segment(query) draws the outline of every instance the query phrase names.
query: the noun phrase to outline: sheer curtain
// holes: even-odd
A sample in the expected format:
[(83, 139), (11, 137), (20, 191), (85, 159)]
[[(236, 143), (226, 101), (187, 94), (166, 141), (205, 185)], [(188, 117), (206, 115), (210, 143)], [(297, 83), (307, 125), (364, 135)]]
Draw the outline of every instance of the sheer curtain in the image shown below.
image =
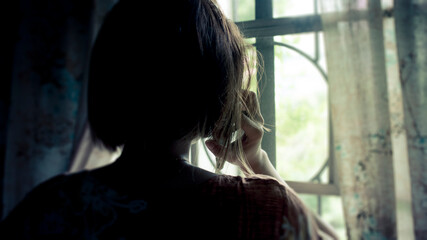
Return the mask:
[(14, 15), (17, 21), (16, 25), (17, 39), (13, 44), (13, 58), (11, 82), (11, 103), (9, 107), (9, 117), (7, 125), (7, 137), (5, 145), (6, 151), (4, 164), (3, 207), (3, 215), (7, 214), (32, 188), (41, 182), (55, 175), (68, 171), (76, 158), (77, 154), (73, 154), (74, 149), (80, 144), (84, 132), (86, 119), (85, 94), (87, 75), (87, 70), (91, 46), (105, 14), (114, 4), (117, 0), (52, 0), (48, 1), (26, 0), (20, 0), (18, 9)]
[(334, 138), (334, 153), (338, 163), (341, 189), (348, 237), (352, 239), (423, 239), (427, 233), (427, 153), (427, 0), (398, 0), (394, 2), (386, 0), (321, 0), (322, 18), (328, 67), (330, 99)]

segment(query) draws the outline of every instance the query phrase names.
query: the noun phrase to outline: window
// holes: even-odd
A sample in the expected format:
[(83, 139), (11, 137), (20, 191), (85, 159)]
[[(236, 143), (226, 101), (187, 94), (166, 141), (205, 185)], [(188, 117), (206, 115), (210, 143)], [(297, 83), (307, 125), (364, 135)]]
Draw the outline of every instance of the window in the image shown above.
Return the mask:
[[(297, 191), (305, 202), (311, 209), (319, 214), (337, 230), (341, 237), (345, 239), (345, 228), (333, 155), (331, 154), (332, 133), (329, 110), (327, 74), (322, 31), (321, 20), (318, 14), (318, 0), (217, 0), (229, 18), (235, 21), (249, 42), (253, 44), (264, 59), (264, 73), (258, 86), (261, 93), (260, 105), (267, 127), (271, 128), (271, 132), (265, 133), (262, 147), (267, 151), (274, 166), (289, 185)], [(214, 158), (201, 141), (192, 148), (191, 158), (198, 166), (210, 170), (214, 170)], [(238, 174), (238, 169), (230, 165), (226, 165), (223, 173)]]

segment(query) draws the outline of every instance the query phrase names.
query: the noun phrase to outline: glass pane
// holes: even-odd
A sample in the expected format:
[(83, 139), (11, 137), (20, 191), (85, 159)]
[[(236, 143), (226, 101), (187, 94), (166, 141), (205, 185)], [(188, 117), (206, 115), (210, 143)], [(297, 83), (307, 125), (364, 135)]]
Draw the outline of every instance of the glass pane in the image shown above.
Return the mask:
[(234, 0), (233, 1), (227, 0), (217, 0), (217, 2), (219, 5), (222, 11), (224, 12), (228, 19), (234, 19), (234, 13), (233, 4)]
[(317, 213), (318, 211), (318, 197), (317, 195), (305, 194), (298, 194), (298, 195), (301, 199), (312, 212)]
[(255, 20), (255, 0), (218, 0), (218, 4), (220, 5), (222, 10), (224, 11), (228, 18), (233, 20), (236, 22)]
[(307, 15), (311, 15), (315, 13), (315, 0), (273, 0), (273, 16), (274, 18), (285, 17), (296, 16)]
[(338, 196), (321, 196), (308, 194), (297, 194), (301, 199), (312, 212), (318, 213), (319, 201), (320, 198), (321, 212), (321, 218), (335, 229), (340, 239), (346, 239), (346, 231), (341, 198)]
[[(328, 89), (327, 84), (318, 69), (305, 57), (291, 49), (281, 46), (275, 46), (275, 82), (276, 120), (276, 156), (277, 154), (276, 166), (281, 176), (286, 180), (299, 181), (309, 181), (321, 169), (328, 157), (329, 136), (328, 107)], [(314, 33), (286, 36), (281, 39), (290, 43), (303, 51), (308, 50), (307, 56), (311, 58), (314, 56)], [(322, 175), (320, 179), (327, 180)]]
[[(326, 64), (323, 32), (316, 33), (312, 32), (310, 33), (295, 34), (289, 35), (275, 36), (273, 41), (277, 42), (287, 44), (292, 46), (303, 51), (312, 59), (317, 59), (319, 65), (325, 72), (327, 71)], [(316, 43), (317, 40), (317, 45)]]
[(315, 58), (316, 52), (315, 38), (315, 34), (316, 33), (313, 32), (309, 33), (296, 34), (288, 35), (274, 36), (274, 41), (290, 45), (303, 51), (312, 58)]
[(328, 184), (329, 182), (329, 167), (325, 167), (327, 168), (320, 174), (319, 178), (319, 182), (322, 183)]
[(233, 7), (235, 14), (233, 19), (237, 22), (254, 20), (255, 18), (255, 0), (233, 0)]
[(343, 213), (343, 209), (341, 197), (337, 196), (321, 196), (321, 205), (322, 219), (331, 225), (336, 231), (340, 239), (346, 239), (346, 233), (345, 222)]

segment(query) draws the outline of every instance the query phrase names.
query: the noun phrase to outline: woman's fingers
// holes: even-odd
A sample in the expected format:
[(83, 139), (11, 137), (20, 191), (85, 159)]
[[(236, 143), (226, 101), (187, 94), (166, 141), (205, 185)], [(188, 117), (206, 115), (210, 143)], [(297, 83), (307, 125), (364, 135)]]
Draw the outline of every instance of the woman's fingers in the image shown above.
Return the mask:
[[(243, 91), (243, 110), (241, 118), (241, 129), (245, 133), (241, 137), (242, 145), (245, 156), (248, 160), (252, 160), (257, 157), (261, 147), (261, 143), (264, 132), (263, 126), (264, 120), (261, 114), (259, 103), (257, 97), (255, 93), (250, 91)], [(217, 157), (225, 157), (225, 160), (231, 163), (238, 163), (236, 161), (238, 154), (233, 152), (228, 152), (226, 156), (221, 156), (224, 152), (224, 146), (219, 143), (213, 138), (205, 141), (206, 147)], [(235, 145), (239, 143), (234, 141), (235, 142), (230, 143), (229, 149), (238, 149)], [(237, 137), (240, 137), (238, 133), (236, 133)]]
[(243, 144), (245, 145), (246, 141), (247, 142), (261, 141), (263, 136), (263, 129), (261, 124), (257, 122), (253, 121), (247, 116), (244, 113), (242, 116), (242, 121), (241, 126), (245, 136), (245, 141)]
[[(263, 129), (261, 124), (251, 120), (251, 119), (243, 114), (242, 117), (242, 122), (241, 126), (244, 133), (242, 137), (242, 144), (243, 150), (246, 156), (250, 158), (251, 156), (259, 150), (261, 143), (263, 135)], [(223, 154), (224, 147), (215, 140), (213, 139), (209, 139), (205, 141), (205, 143), (207, 148), (217, 157), (222, 157), (221, 154)], [(225, 158), (225, 160), (232, 163), (235, 162), (235, 158), (237, 157), (236, 153), (229, 152)], [(237, 144), (237, 142), (232, 142), (231, 145), (232, 145)], [(231, 146), (230, 145), (230, 149), (236, 149)]]
[[(205, 143), (206, 147), (216, 156), (214, 157), (222, 157), (221, 155), (224, 147), (219, 144), (214, 140), (212, 139), (208, 139)], [(232, 163), (232, 164), (236, 164), (236, 157), (237, 159), (236, 153), (230, 152), (225, 157), (225, 159), (226, 161)], [(233, 145), (238, 143), (234, 142), (230, 144)], [(233, 149), (232, 145), (231, 147), (230, 145), (231, 149)]]

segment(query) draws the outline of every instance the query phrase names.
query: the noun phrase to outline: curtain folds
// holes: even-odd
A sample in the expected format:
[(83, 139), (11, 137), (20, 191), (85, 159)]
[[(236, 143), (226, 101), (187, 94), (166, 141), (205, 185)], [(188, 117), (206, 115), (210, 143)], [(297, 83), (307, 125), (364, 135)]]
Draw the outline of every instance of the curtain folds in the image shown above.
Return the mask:
[(400, 79), (402, 90), (404, 109), (405, 128), (407, 135), (408, 152), (411, 178), (412, 202), (412, 208), (414, 216), (414, 221), (415, 235), (417, 239), (421, 239), (426, 238), (427, 234), (427, 0), (413, 0), (409, 1), (399, 0), (395, 4), (396, 32), (400, 71)]
[(331, 110), (334, 133), (334, 154), (338, 164), (342, 197), (348, 237), (353, 239), (423, 239), (427, 234), (427, 136), (427, 1), (415, 0), (397, 0), (393, 3), (386, 0), (321, 0), (322, 14), (328, 69)]
[(85, 96), (88, 63), (92, 43), (105, 13), (113, 6), (116, 0), (52, 0), (48, 1), (26, 0), (19, 0), (19, 9), (18, 40), (14, 46), (11, 88), (11, 98), (6, 145), (6, 153), (4, 167), (4, 195), (3, 199), (4, 215), (8, 213), (23, 196), (37, 184), (55, 175), (68, 171), (73, 161), (73, 150), (79, 142), (83, 133), (86, 119)]

